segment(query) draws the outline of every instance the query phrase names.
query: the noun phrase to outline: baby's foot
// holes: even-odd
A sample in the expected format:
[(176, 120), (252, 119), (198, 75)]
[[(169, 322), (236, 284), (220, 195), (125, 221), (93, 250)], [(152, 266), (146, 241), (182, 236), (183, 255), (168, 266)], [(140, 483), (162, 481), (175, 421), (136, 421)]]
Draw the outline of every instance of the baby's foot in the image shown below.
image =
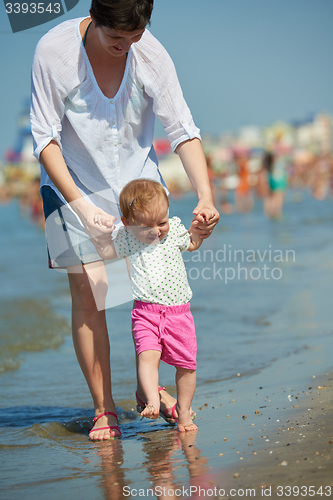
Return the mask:
[(177, 428), (179, 432), (196, 431), (198, 430), (198, 427), (191, 421), (192, 423), (188, 425), (182, 425), (179, 423), (177, 424)]
[(193, 423), (191, 416), (190, 409), (185, 410), (181, 410), (177, 404), (177, 409), (179, 417), (178, 416), (177, 428), (179, 432), (197, 431), (198, 427)]
[(144, 409), (141, 413), (141, 416), (152, 419), (157, 419), (159, 416), (159, 409), (156, 409), (153, 405), (149, 404), (146, 404)]

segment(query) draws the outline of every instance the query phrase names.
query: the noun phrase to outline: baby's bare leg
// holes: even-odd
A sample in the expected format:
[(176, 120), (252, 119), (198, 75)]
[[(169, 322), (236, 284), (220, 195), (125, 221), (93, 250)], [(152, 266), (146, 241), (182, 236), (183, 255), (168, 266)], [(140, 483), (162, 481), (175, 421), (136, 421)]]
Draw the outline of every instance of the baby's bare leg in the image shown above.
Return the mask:
[(192, 422), (191, 416), (190, 409), (196, 386), (196, 370), (190, 370), (178, 367), (176, 373), (177, 397), (178, 425), (178, 429), (180, 432), (189, 431), (194, 431), (199, 428)]
[(138, 356), (138, 374), (139, 382), (145, 396), (147, 403), (145, 408), (141, 413), (142, 416), (153, 419), (157, 419), (159, 417), (160, 403), (158, 388), (158, 370), (160, 361), (161, 353), (155, 350), (142, 351)]

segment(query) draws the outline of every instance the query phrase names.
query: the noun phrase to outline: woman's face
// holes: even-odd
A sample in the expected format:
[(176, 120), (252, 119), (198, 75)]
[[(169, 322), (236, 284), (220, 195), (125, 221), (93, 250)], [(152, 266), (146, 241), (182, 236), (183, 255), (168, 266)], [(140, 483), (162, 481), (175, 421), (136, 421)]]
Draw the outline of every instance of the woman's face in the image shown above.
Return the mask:
[(132, 31), (122, 31), (114, 29), (109, 28), (104, 26), (98, 26), (96, 29), (98, 34), (99, 40), (104, 50), (106, 50), (109, 54), (117, 57), (120, 56), (124, 56), (129, 50), (132, 44), (139, 41), (144, 33), (145, 29), (140, 29)]

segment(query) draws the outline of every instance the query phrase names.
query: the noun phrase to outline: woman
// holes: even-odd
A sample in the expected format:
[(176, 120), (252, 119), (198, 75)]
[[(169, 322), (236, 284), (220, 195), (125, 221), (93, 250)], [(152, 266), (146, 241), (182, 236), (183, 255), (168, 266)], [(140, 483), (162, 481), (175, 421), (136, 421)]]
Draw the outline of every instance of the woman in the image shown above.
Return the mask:
[[(213, 205), (206, 165), (199, 134), (182, 94), (172, 61), (163, 47), (145, 28), (149, 24), (154, 0), (92, 0), (90, 17), (64, 22), (46, 34), (37, 46), (33, 63), (31, 121), (35, 153), (42, 166), (41, 179), (41, 191), (47, 221), (51, 220), (50, 214), (59, 213), (61, 219), (54, 218), (52, 224), (46, 223), (47, 240), (51, 267), (63, 267), (67, 269), (72, 300), (72, 323), (74, 347), (93, 399), (96, 416), (90, 438), (94, 440), (104, 440), (121, 435), (117, 423), (116, 410), (111, 391), (110, 349), (104, 309), (97, 308), (94, 298), (99, 284), (105, 282), (105, 268), (93, 245), (103, 245), (108, 233), (93, 222), (96, 214), (110, 213), (117, 216), (112, 207), (117, 204), (120, 190), (130, 180), (140, 177), (148, 177), (164, 183), (158, 170), (156, 156), (152, 146), (155, 114), (161, 120), (172, 146), (179, 156), (198, 197), (198, 204), (194, 210), (194, 223), (203, 238), (209, 237), (220, 216)], [(175, 401), (161, 389), (161, 407), (164, 411), (173, 406)], [(142, 398), (143, 394), (138, 386), (138, 396)]]

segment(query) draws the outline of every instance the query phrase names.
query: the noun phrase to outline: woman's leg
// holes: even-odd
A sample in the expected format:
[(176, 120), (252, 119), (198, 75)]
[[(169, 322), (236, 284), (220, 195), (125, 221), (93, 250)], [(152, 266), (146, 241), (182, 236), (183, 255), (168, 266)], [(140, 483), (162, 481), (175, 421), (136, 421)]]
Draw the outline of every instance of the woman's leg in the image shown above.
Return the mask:
[(190, 370), (178, 367), (176, 373), (177, 399), (178, 422), (177, 425), (180, 432), (197, 430), (199, 428), (192, 422), (190, 410), (193, 397), (195, 392), (196, 384), (196, 370)]
[[(78, 361), (88, 384), (93, 400), (95, 411), (95, 417), (105, 412), (111, 412), (116, 413), (116, 408), (112, 397), (111, 386), (110, 351), (109, 341), (104, 308), (101, 306), (107, 290), (107, 282), (104, 264), (100, 262), (68, 269), (69, 284), (72, 297), (72, 327), (73, 341)], [(90, 437), (94, 440), (101, 440), (119, 436), (117, 429), (105, 430), (93, 432)], [(100, 418), (94, 427), (103, 427), (117, 425), (116, 418), (111, 415)]]

